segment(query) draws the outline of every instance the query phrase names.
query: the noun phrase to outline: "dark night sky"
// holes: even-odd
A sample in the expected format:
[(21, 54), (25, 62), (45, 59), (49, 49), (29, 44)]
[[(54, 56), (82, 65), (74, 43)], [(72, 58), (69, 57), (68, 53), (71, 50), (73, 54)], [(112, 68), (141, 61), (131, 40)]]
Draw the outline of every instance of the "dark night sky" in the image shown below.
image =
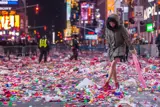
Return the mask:
[[(30, 5), (39, 4), (39, 8), (40, 10), (38, 15), (35, 14), (35, 8), (29, 8), (27, 11), (29, 19), (29, 24), (30, 26), (34, 26), (34, 19), (36, 23), (36, 26), (41, 26), (45, 25), (47, 26), (47, 30), (50, 31), (51, 29), (52, 24), (55, 25), (55, 30), (58, 31), (63, 31), (63, 30), (65, 27), (65, 21), (66, 17), (65, 6), (64, 0), (27, 0), (28, 5)], [(38, 29), (42, 31), (44, 29)]]

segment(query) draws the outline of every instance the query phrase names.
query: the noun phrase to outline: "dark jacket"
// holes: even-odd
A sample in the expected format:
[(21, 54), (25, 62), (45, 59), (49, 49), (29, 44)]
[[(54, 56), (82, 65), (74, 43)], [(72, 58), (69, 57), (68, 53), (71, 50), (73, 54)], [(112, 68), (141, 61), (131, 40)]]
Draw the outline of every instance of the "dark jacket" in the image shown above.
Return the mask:
[(79, 44), (77, 40), (75, 39), (72, 40), (73, 44), (73, 46), (72, 44), (73, 49), (79, 49)]
[[(126, 46), (128, 46), (130, 50), (133, 50), (134, 49), (129, 38), (129, 35), (127, 31), (124, 27), (125, 26), (120, 25), (120, 22), (118, 16), (115, 14), (113, 14), (108, 17), (107, 26), (105, 34), (105, 36), (107, 40), (109, 45), (108, 44), (109, 48), (109, 56), (112, 62), (113, 59), (114, 61), (114, 57), (121, 56), (125, 56), (126, 54)], [(116, 24), (115, 28), (112, 28), (109, 24), (110, 21), (117, 23)]]

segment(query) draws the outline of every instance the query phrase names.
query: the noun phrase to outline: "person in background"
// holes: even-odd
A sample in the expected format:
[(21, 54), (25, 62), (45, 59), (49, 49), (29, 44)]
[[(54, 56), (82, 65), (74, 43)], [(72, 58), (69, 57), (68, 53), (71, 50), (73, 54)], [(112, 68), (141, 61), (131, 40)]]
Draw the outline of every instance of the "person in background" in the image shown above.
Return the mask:
[(47, 52), (48, 40), (45, 36), (41, 36), (43, 37), (39, 40), (39, 43), (40, 54), (39, 58), (39, 62), (40, 64), (44, 55), (44, 62), (47, 62)]
[(51, 48), (50, 44), (51, 45), (49, 41), (48, 42), (47, 50), (47, 54), (48, 56)]
[(128, 61), (129, 48), (130, 47), (126, 46), (126, 53), (125, 60)]
[(125, 57), (126, 53), (126, 46), (128, 46), (131, 51), (132, 49), (132, 53), (136, 53), (135, 49), (134, 48), (131, 44), (131, 42), (128, 35), (129, 35), (127, 31), (124, 27), (125, 26), (120, 25), (120, 21), (118, 17), (119, 16), (115, 14), (111, 14), (108, 18), (107, 22), (107, 26), (105, 36), (108, 42), (109, 49), (109, 53), (108, 55), (111, 61), (111, 64), (108, 77), (106, 82), (104, 86), (103, 85), (102, 90), (106, 90), (110, 89), (110, 87), (109, 83), (112, 77), (113, 77), (113, 79), (115, 83), (116, 89), (120, 88), (119, 87), (119, 83), (117, 79), (116, 67), (117, 63)]
[(77, 35), (73, 35), (72, 38), (72, 50), (73, 54), (70, 59), (70, 60), (74, 60), (72, 59), (78, 60), (78, 54), (79, 44), (77, 38), (76, 40)]
[(32, 48), (31, 46), (31, 52), (33, 56), (36, 55), (37, 57), (37, 44), (35, 40), (33, 40), (31, 44)]
[(29, 56), (30, 54), (30, 41), (29, 43), (28, 39), (26, 39), (25, 44), (25, 56)]
[(16, 56), (22, 56), (22, 52), (23, 46), (22, 40), (20, 38), (18, 45), (18, 55)]
[(159, 33), (156, 39), (156, 42), (154, 42), (158, 45), (157, 46), (159, 52), (158, 57), (160, 57), (160, 33)]
[(3, 47), (5, 57), (6, 56), (7, 56), (8, 51), (7, 47), (8, 41), (2, 41), (0, 45), (4, 46)]

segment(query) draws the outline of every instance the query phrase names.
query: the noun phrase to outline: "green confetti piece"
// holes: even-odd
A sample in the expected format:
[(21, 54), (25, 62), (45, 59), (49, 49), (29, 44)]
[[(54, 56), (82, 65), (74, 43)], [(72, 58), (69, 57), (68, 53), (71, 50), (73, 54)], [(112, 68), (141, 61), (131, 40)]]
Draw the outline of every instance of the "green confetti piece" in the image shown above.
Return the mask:
[(10, 98), (11, 101), (15, 101), (15, 97), (13, 96), (11, 97)]
[(39, 80), (37, 79), (35, 79), (36, 84)]
[(88, 95), (91, 95), (90, 91), (89, 93), (88, 91)]
[(46, 92), (47, 90), (47, 88), (42, 89)]
[(84, 103), (87, 103), (88, 102), (87, 99), (84, 99)]
[(3, 105), (2, 101), (1, 103), (0, 101), (0, 106)]
[(12, 107), (13, 103), (11, 102), (9, 102), (8, 106), (11, 107)]

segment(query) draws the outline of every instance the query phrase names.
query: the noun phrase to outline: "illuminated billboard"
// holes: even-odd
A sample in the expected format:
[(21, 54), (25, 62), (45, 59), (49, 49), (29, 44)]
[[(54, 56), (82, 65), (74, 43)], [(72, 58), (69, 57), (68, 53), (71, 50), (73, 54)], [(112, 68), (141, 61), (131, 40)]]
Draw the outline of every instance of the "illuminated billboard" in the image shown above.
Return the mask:
[(65, 18), (67, 19), (66, 23), (67, 27), (64, 31), (64, 36), (67, 37), (71, 36), (71, 24), (70, 20), (71, 16), (71, 0), (66, 0), (67, 16), (66, 14), (67, 17)]
[(84, 2), (82, 3), (81, 4), (81, 21), (85, 21), (87, 23), (91, 23), (91, 20), (95, 19), (94, 18), (94, 12), (95, 4), (94, 3), (90, 3)]
[(98, 39), (98, 35), (96, 34), (91, 35), (87, 34), (85, 35), (85, 39), (90, 40), (97, 40)]
[(70, 20), (71, 14), (71, 0), (67, 0), (66, 5), (67, 3), (67, 20)]
[(18, 0), (0, 0), (0, 5), (17, 5), (18, 4)]
[(114, 13), (115, 6), (114, 3), (115, 5), (115, 0), (107, 0), (106, 6), (107, 4), (106, 8), (107, 6), (107, 14), (108, 16), (113, 13)]
[(18, 15), (10, 15), (8, 16), (0, 16), (0, 30), (9, 30), (13, 28), (19, 28), (20, 26), (20, 16)]

